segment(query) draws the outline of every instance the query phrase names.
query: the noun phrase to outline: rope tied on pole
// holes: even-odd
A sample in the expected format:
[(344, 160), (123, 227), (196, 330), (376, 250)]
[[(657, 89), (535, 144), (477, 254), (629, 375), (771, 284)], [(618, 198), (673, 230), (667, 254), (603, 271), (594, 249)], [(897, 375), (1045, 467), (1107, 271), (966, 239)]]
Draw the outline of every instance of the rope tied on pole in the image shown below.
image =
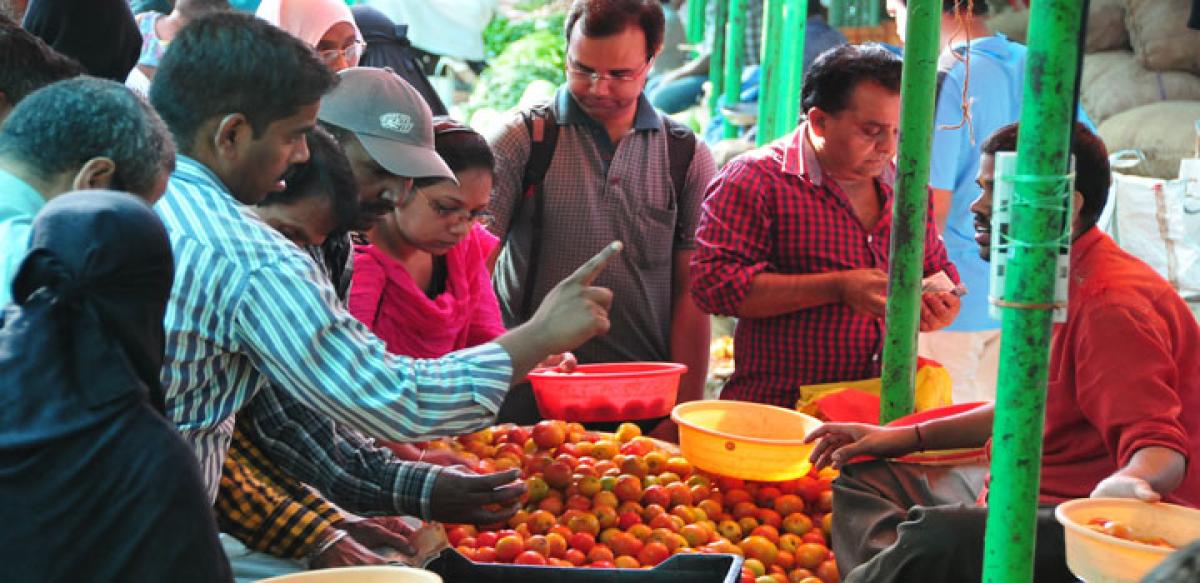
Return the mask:
[(969, 97), (970, 79), (971, 70), (970, 65), (971, 57), (970, 53), (971, 41), (970, 31), (974, 22), (974, 0), (967, 0), (967, 5), (965, 13), (960, 6), (955, 5), (955, 14), (957, 27), (948, 40), (948, 46), (953, 44), (954, 40), (961, 34), (965, 36), (966, 49), (961, 55), (954, 51), (950, 51), (954, 58), (964, 64), (964, 79), (961, 96), (961, 107), (962, 117), (959, 123), (951, 125), (947, 124), (941, 125), (938, 129), (951, 130), (958, 129), (966, 125), (968, 138), (972, 147), (976, 145), (976, 140), (972, 116), (970, 110), (973, 100)]

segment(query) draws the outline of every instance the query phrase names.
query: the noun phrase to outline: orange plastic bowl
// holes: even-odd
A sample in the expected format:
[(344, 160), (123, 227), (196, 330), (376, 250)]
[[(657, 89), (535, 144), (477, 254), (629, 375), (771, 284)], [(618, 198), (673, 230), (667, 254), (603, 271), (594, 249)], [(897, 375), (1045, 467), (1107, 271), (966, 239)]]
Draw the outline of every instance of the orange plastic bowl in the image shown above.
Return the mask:
[(653, 418), (669, 415), (676, 402), (680, 378), (687, 370), (686, 365), (666, 362), (631, 362), (621, 363), (579, 365), (574, 373), (562, 373), (553, 368), (536, 369), (528, 374), (542, 418), (581, 422), (610, 422)]
[(804, 437), (822, 424), (819, 420), (793, 410), (763, 404), (725, 400), (686, 402), (675, 407), (671, 416), (679, 426), (680, 448), (683, 456), (696, 467), (718, 474), (749, 480), (768, 481), (784, 481), (807, 475), (811, 468), (808, 458), (815, 444), (804, 444)]

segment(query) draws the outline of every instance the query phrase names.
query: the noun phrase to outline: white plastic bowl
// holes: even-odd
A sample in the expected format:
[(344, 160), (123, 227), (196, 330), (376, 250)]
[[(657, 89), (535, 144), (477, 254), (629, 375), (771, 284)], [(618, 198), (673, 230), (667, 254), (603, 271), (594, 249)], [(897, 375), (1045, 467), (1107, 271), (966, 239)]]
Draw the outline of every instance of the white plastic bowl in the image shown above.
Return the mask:
[(1088, 521), (1095, 518), (1103, 518), (1124, 523), (1139, 537), (1160, 537), (1179, 549), (1200, 537), (1200, 510), (1164, 503), (1148, 503), (1131, 499), (1105, 498), (1088, 498), (1068, 501), (1058, 506), (1055, 512), (1056, 518), (1064, 526), (1067, 563), (1069, 568), (1074, 574), (1088, 583), (1137, 583), (1173, 550), (1121, 539), (1094, 531), (1087, 526)]
[(425, 570), (401, 566), (361, 566), (314, 570), (285, 575), (259, 581), (259, 583), (442, 583), (442, 579), (439, 575)]

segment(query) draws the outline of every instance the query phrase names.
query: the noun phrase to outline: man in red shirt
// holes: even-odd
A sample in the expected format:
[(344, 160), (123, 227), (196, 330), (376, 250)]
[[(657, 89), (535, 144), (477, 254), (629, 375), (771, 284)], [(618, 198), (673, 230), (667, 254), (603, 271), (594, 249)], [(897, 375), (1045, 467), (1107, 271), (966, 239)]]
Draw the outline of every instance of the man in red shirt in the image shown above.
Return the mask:
[[(1051, 342), (1040, 492), (1035, 579), (1075, 581), (1066, 570), (1062, 529), (1053, 518), (1053, 505), (1069, 499), (1089, 497), (1123, 497), (1200, 507), (1200, 466), (1188, 462), (1200, 448), (1200, 326), (1178, 293), (1147, 265), (1122, 250), (1095, 225), (1107, 199), (1110, 177), (1104, 144), (1084, 126), (1076, 124), (1072, 148), (1077, 170), (1067, 322), (1055, 326)], [(953, 470), (882, 461), (848, 464), (834, 486), (834, 547), (846, 582), (906, 580), (945, 581), (980, 580), (987, 493)], [(894, 457), (917, 450), (981, 447), (991, 436), (993, 407), (989, 405), (970, 412), (908, 427), (885, 428), (858, 424), (827, 424), (808, 437), (821, 439), (811, 458), (819, 465), (841, 466), (858, 455)], [(991, 242), (990, 221), (995, 152), (1016, 150), (1017, 126), (1013, 124), (996, 131), (983, 145), (978, 180), (983, 194), (972, 206), (981, 254), (987, 259)]]
[[(884, 324), (888, 260), (900, 99), (901, 60), (879, 46), (844, 45), (824, 53), (813, 64), (805, 80), (801, 103), (807, 117), (790, 137), (731, 161), (710, 185), (696, 233), (697, 249), (691, 264), (691, 292), (698, 306), (708, 313), (739, 316), (736, 338), (736, 370), (720, 396), (793, 408), (802, 385), (870, 378), (879, 374)], [(935, 330), (949, 324), (958, 312), (959, 299), (951, 293), (926, 294), (920, 329)], [(944, 272), (957, 282), (957, 272), (948, 258), (931, 216), (926, 225), (924, 274)]]

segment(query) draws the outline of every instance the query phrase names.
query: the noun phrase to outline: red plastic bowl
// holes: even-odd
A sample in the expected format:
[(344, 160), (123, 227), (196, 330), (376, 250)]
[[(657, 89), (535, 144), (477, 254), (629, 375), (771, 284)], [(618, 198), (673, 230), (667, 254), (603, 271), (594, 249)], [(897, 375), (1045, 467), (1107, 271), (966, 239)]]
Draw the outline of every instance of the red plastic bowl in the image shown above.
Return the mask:
[(528, 374), (541, 416), (545, 418), (579, 422), (606, 422), (645, 419), (669, 415), (676, 402), (680, 378), (687, 370), (686, 365), (666, 362), (631, 362), (621, 363), (579, 365), (574, 373), (562, 373), (550, 368), (536, 369)]

